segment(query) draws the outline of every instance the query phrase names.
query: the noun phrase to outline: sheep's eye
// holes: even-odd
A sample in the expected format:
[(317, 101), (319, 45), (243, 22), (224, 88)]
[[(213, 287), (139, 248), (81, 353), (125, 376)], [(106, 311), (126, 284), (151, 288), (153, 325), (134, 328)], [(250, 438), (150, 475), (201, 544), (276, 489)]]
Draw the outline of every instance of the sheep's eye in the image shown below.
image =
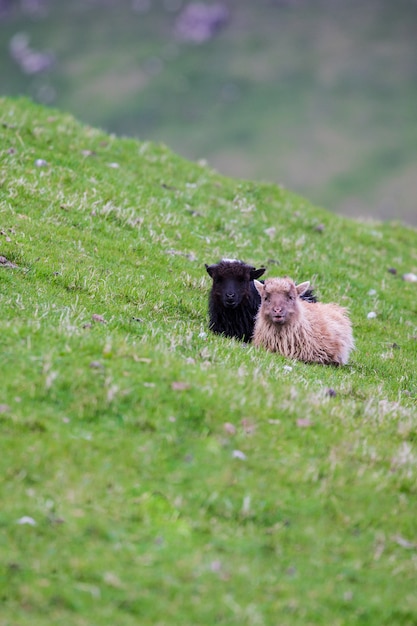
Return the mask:
[(289, 294), (288, 297), (290, 300), (294, 300), (294, 296), (291, 294)]

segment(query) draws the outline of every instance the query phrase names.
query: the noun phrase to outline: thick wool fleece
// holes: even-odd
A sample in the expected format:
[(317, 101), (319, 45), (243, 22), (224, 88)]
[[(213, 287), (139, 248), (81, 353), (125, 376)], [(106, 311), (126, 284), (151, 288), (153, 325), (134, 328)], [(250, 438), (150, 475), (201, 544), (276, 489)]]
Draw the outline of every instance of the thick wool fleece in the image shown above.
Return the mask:
[(255, 317), (259, 307), (261, 299), (254, 285), (253, 280), (258, 278), (265, 272), (265, 268), (256, 268), (238, 260), (232, 259), (224, 259), (217, 264), (206, 265), (206, 269), (213, 281), (209, 296), (209, 327), (212, 332), (248, 342), (250, 341), (253, 333)]
[[(287, 357), (296, 359), (309, 363), (343, 365), (348, 362), (349, 355), (354, 346), (351, 323), (345, 308), (333, 303), (326, 304), (322, 303), (312, 304), (301, 299), (293, 282), (289, 279), (268, 279), (263, 285), (256, 280), (255, 284), (262, 298), (261, 305), (256, 319), (253, 340), (254, 345), (263, 347), (272, 352), (278, 352)], [(285, 295), (289, 289), (293, 289), (293, 299), (290, 304), (291, 310), (284, 323), (277, 323), (271, 320), (271, 316), (267, 312), (267, 305), (265, 298), (281, 297), (284, 291)]]

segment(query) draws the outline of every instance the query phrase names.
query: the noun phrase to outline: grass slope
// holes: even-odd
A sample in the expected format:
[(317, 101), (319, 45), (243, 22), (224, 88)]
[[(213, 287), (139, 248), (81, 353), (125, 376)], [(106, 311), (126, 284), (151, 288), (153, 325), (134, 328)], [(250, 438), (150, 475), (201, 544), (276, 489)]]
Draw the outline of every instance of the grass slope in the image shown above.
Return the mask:
[[(1, 254), (18, 267), (0, 267), (2, 370), (0, 403), (1, 565), (2, 626), (47, 624), (192, 625), (416, 624), (417, 474), (416, 285), (401, 280), (402, 273), (417, 270), (417, 232), (394, 223), (361, 223), (334, 216), (279, 187), (225, 179), (202, 164), (187, 163), (162, 146), (116, 138), (23, 100), (1, 99), (0, 104), (1, 171), (0, 176)], [(298, 280), (312, 279), (322, 300), (333, 300), (350, 307), (357, 347), (349, 366), (339, 369), (301, 364), (207, 333), (208, 277), (203, 264), (229, 255), (268, 266), (267, 276), (286, 273)]]
[[(415, 0), (351, 0), (347, 2), (324, 0), (289, 2), (265, 0), (222, 0), (231, 13), (229, 23), (215, 38), (200, 45), (177, 41), (174, 24), (186, 2), (181, 0), (90, 0), (42, 0), (45, 11), (28, 15), (29, 2), (12, 2), (11, 11), (0, 20), (0, 95), (26, 95), (69, 111), (90, 125), (98, 125), (112, 132), (165, 143), (192, 160), (205, 158), (224, 174), (279, 182), (342, 214), (394, 217), (416, 226), (417, 164), (417, 85), (415, 78), (416, 55), (417, 7)], [(32, 49), (53, 52), (56, 63), (49, 71), (32, 75), (23, 74), (8, 48), (16, 33), (27, 33)]]

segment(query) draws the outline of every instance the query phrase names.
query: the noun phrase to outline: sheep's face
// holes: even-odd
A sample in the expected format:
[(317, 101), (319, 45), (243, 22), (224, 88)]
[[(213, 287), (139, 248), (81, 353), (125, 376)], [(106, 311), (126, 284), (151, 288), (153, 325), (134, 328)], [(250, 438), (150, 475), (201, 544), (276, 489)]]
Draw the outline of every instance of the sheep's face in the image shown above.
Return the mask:
[(233, 309), (237, 308), (241, 303), (250, 298), (251, 292), (251, 281), (261, 276), (265, 270), (264, 268), (257, 269), (240, 261), (231, 260), (227, 260), (211, 266), (206, 266), (207, 271), (213, 280), (212, 291), (212, 297), (226, 308)]
[(292, 280), (287, 278), (276, 278), (267, 280), (264, 285), (255, 280), (255, 285), (261, 296), (261, 315), (267, 320), (274, 324), (282, 326), (290, 322), (299, 312), (299, 297), (310, 287), (308, 282), (296, 286)]

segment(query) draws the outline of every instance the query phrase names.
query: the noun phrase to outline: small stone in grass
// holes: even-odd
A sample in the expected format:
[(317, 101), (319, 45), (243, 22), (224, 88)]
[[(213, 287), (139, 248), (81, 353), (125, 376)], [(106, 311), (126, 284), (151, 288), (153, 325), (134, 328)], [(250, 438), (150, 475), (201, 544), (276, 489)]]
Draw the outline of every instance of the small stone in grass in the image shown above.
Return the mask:
[(97, 361), (92, 361), (89, 366), (93, 369), (103, 369), (104, 366), (103, 366), (101, 362)]
[(319, 224), (315, 227), (315, 231), (319, 232), (323, 232), (325, 228), (324, 224)]
[(28, 525), (35, 526), (36, 524), (36, 522), (32, 517), (28, 516), (24, 516), (19, 519), (18, 519), (16, 523), (20, 525)]
[(303, 428), (309, 427), (312, 426), (312, 423), (310, 419), (308, 418), (298, 418), (296, 422), (298, 427)]
[(222, 565), (220, 561), (218, 560), (213, 560), (210, 566), (211, 571), (214, 572), (218, 572), (222, 569)]
[(17, 268), (17, 265), (16, 265), (10, 261), (5, 257), (4, 256), (0, 256), (0, 266), (7, 267)]
[(247, 457), (246, 456), (242, 451), (238, 450), (233, 450), (232, 457), (235, 458), (242, 460), (246, 460)]
[(377, 313), (372, 311), (368, 313), (367, 316), (368, 319), (373, 319), (377, 317)]
[(332, 388), (328, 388), (326, 391), (326, 395), (330, 396), (331, 397), (335, 397), (337, 394), (337, 392)]
[(190, 388), (190, 384), (185, 382), (180, 381), (176, 381), (171, 384), (171, 388), (175, 391), (181, 391), (186, 390)]
[(417, 282), (417, 275), (413, 273), (407, 273), (402, 276), (402, 279), (407, 282)]
[(251, 434), (255, 431), (256, 427), (255, 425), (251, 423), (248, 419), (244, 418), (241, 421), (244, 431), (247, 434)]
[(10, 409), (9, 405), (5, 404), (0, 404), (0, 414), (8, 412)]
[(14, 562), (9, 562), (7, 565), (8, 569), (12, 571), (20, 571), (21, 567), (18, 563)]
[(48, 164), (46, 160), (42, 159), (36, 159), (35, 162), (36, 167), (46, 167)]
[(394, 275), (398, 274), (397, 273), (397, 269), (392, 267), (390, 268), (388, 268), (388, 272)]
[(95, 322), (102, 323), (106, 323), (104, 317), (101, 315), (97, 314), (93, 314), (92, 316), (92, 320)]
[(232, 423), (228, 422), (227, 422), (225, 423), (224, 424), (224, 428), (227, 434), (232, 435), (236, 434), (236, 428)]
[(392, 537), (393, 541), (395, 541), (397, 544), (406, 549), (417, 549), (417, 543), (408, 540), (399, 535), (397, 535)]

